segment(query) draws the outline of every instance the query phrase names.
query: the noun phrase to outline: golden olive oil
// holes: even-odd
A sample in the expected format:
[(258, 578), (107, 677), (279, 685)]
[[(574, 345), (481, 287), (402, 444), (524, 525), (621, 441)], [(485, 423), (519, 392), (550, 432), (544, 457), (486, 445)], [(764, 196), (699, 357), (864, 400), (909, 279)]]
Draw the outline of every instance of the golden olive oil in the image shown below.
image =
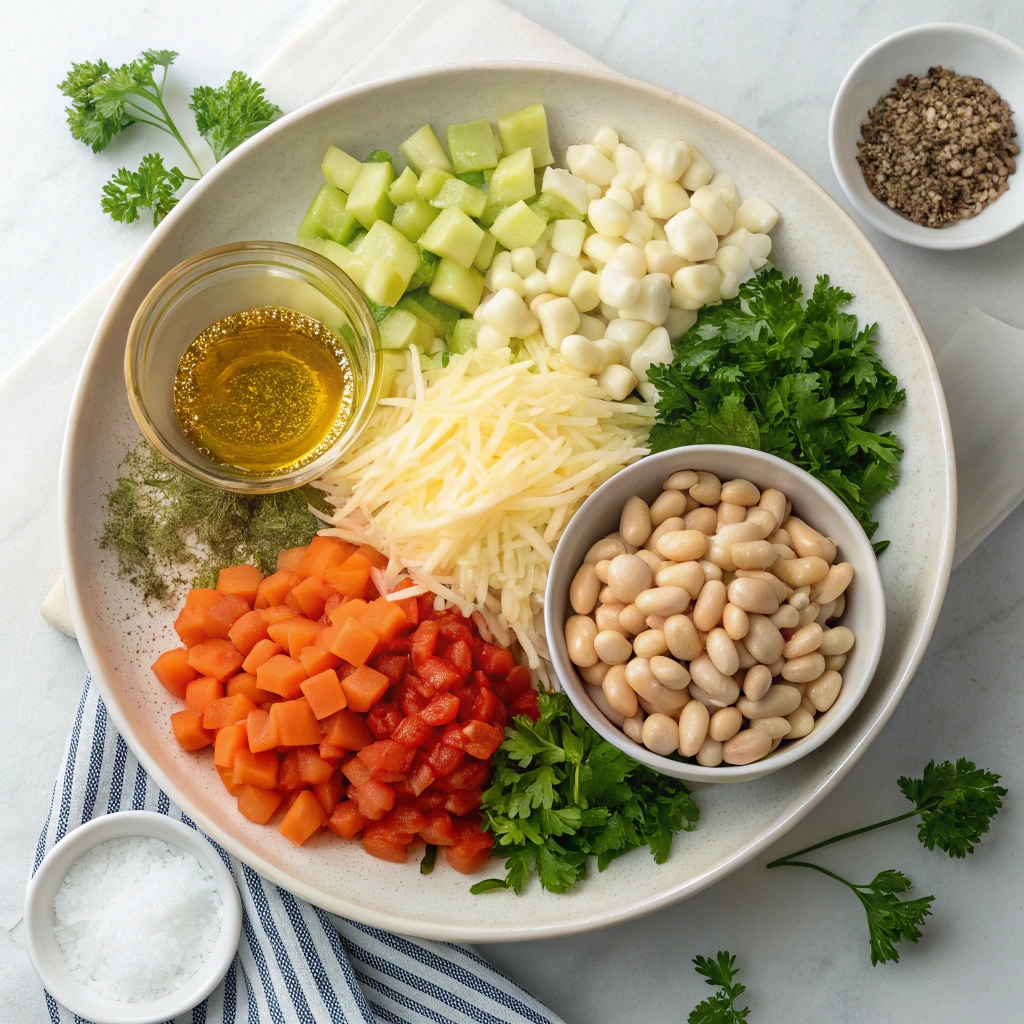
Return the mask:
[(354, 395), (352, 363), (338, 338), (323, 323), (297, 312), (279, 307), (260, 307), (233, 314), (214, 323), (193, 340), (180, 359), (173, 386), (173, 403), (179, 423), (187, 439), (204, 455), (223, 464), (260, 474), (286, 472), (308, 464), (331, 447), (344, 431), (352, 414)]

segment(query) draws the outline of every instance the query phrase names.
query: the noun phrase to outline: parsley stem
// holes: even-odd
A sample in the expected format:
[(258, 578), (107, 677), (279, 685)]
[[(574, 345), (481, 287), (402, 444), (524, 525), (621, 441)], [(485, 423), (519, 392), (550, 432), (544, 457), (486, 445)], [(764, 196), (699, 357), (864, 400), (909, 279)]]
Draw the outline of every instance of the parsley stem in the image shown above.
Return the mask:
[[(125, 107), (133, 107), (132, 115), (135, 120), (163, 130), (177, 141), (201, 176), (203, 172), (198, 162), (174, 123), (169, 112), (163, 103), (159, 92), (155, 94), (147, 90), (141, 90), (131, 95), (143, 96), (158, 110), (158, 114), (139, 105), (139, 103), (129, 98), (125, 98)], [(144, 116), (136, 116), (135, 111), (139, 114)], [(158, 120), (148, 120), (154, 117)]]
[(809, 868), (817, 871), (830, 877), (835, 880), (840, 882), (859, 894), (859, 887), (837, 874), (819, 865), (810, 862), (786, 860), (780, 862), (776, 862), (776, 866), (797, 866)]
[(896, 823), (922, 813), (916, 808), (905, 813), (867, 826), (843, 833), (775, 860), (766, 865), (768, 869), (793, 863), (793, 858), (812, 852), (849, 838), (862, 834)]

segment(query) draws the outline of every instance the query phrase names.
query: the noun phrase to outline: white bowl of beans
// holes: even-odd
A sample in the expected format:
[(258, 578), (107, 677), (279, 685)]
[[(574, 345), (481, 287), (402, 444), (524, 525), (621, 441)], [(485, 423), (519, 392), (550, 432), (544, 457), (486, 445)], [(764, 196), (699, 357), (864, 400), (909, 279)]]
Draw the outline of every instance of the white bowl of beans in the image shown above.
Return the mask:
[(554, 672), (578, 711), (604, 738), (655, 770), (693, 782), (745, 782), (778, 770), (822, 745), (842, 726), (866, 692), (879, 660), (885, 631), (885, 597), (872, 544), (851, 512), (826, 486), (796, 466), (763, 452), (731, 446), (702, 444), (652, 455), (616, 474), (593, 493), (570, 521), (556, 548), (546, 588), (545, 623)]

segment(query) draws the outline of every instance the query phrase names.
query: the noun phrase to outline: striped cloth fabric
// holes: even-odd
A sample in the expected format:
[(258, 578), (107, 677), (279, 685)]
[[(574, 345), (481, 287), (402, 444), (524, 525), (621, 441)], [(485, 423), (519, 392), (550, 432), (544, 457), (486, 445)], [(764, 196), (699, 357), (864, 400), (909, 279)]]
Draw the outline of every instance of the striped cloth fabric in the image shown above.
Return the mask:
[[(222, 984), (199, 1007), (177, 1019), (175, 1024), (413, 1024), (560, 1024), (560, 1019), (469, 949), (453, 944), (413, 940), (331, 915), (266, 881), (258, 873), (217, 847), (240, 889), (244, 918), (238, 953)], [(49, 849), (75, 827), (99, 815), (129, 810), (146, 810), (168, 815), (195, 829), (194, 823), (154, 784), (108, 719), (107, 710), (95, 687), (87, 680), (34, 861), (33, 874)], [(47, 1007), (54, 1024), (85, 1024), (47, 994)]]

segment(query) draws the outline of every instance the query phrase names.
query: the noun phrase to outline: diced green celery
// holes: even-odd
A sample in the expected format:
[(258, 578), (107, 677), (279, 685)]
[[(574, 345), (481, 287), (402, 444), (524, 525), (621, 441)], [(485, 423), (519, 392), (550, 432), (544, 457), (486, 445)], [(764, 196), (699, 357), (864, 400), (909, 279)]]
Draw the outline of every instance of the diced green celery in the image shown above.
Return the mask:
[(385, 351), (406, 349), (412, 343), (424, 349), (434, 340), (434, 333), (428, 325), (407, 310), (392, 309), (379, 324), (379, 331), (382, 347)]
[(456, 173), (494, 168), (498, 161), (497, 150), (491, 125), (488, 119), (484, 118), (479, 120), (452, 125), (447, 128), (447, 141), (453, 167)]
[(536, 200), (529, 205), (538, 213), (543, 211), (549, 220), (569, 219), (578, 220), (586, 220), (586, 214), (582, 213), (573, 206), (561, 198), (550, 193), (542, 192)]
[(331, 146), (324, 157), (321, 166), (324, 177), (328, 182), (346, 193), (350, 192), (362, 167), (361, 163), (353, 157), (336, 147)]
[(355, 250), (362, 239), (366, 236), (367, 232), (365, 229), (360, 226), (349, 243), (347, 243), (347, 247), (353, 251)]
[(479, 330), (482, 325), (480, 321), (474, 320), (470, 316), (459, 320), (455, 325), (448, 343), (451, 352), (461, 354), (467, 352), (476, 346), (476, 337)]
[(412, 242), (417, 241), (425, 230), (439, 216), (439, 211), (423, 199), (414, 199), (403, 204), (396, 209), (391, 222), (393, 226)]
[(498, 117), (498, 127), (502, 148), (505, 153), (511, 154), (527, 146), (533, 150), (533, 160), (535, 168), (553, 163), (553, 155), (551, 151), (545, 110), (543, 104), (536, 104)]
[(384, 306), (394, 306), (403, 295), (406, 283), (396, 266), (393, 259), (386, 257), (378, 259), (373, 263), (360, 286), (366, 296), (374, 302)]
[(370, 264), (347, 248), (330, 240), (325, 240), (323, 244), (323, 255), (337, 265), (361, 290), (371, 268)]
[(490, 203), (506, 206), (521, 200), (528, 200), (536, 194), (536, 188), (532, 152), (529, 146), (501, 159), (491, 177), (488, 194)]
[(408, 310), (429, 326), (438, 337), (445, 338), (451, 331), (461, 315), (458, 310), (435, 298), (424, 288), (407, 294), (396, 304), (398, 309)]
[(490, 231), (500, 243), (510, 250), (521, 247), (532, 247), (543, 232), (546, 225), (546, 218), (537, 214), (522, 200), (500, 212)]
[(369, 229), (375, 222), (382, 219), (389, 223), (395, 211), (394, 205), (388, 197), (388, 191), (394, 179), (394, 171), (391, 164), (371, 162), (363, 164), (350, 192), (347, 207), (365, 228)]
[(482, 189), (486, 183), (486, 174), (489, 172), (481, 171), (469, 171), (456, 175), (457, 178), (477, 188)]
[(418, 241), (420, 246), (441, 257), (449, 259), (466, 269), (471, 267), (484, 235), (484, 230), (461, 210), (455, 207), (451, 207), (442, 211), (436, 220), (423, 232)]
[(366, 158), (364, 162), (393, 163), (392, 155), (388, 152), (383, 150), (378, 149), (372, 151)]
[(483, 212), (476, 220), (483, 227), (487, 228), (491, 227), (502, 210), (506, 208), (504, 204), (492, 202), (489, 197), (488, 203)]
[(429, 294), (438, 300), (472, 315), (479, 305), (484, 285), (484, 277), (478, 270), (464, 267), (450, 259), (442, 258), (429, 288)]
[(298, 241), (314, 237), (328, 238), (341, 244), (346, 244), (358, 228), (358, 223), (355, 218), (346, 208), (346, 194), (328, 182), (320, 187), (298, 229), (297, 234)]
[(382, 379), (380, 397), (385, 398), (392, 395), (397, 375), (405, 369), (406, 363), (404, 352), (386, 351), (382, 353)]
[(436, 196), (447, 181), (453, 180), (453, 175), (439, 168), (429, 167), (421, 174), (417, 184), (416, 193), (418, 198), (429, 201)]
[(325, 254), (325, 249), (327, 240), (318, 236), (302, 238), (297, 239), (298, 244), (304, 248), (317, 253), (323, 257)]
[(471, 217), (478, 217), (483, 212), (487, 202), (487, 195), (479, 189), (457, 178), (452, 178), (445, 182), (437, 195), (430, 200), (431, 205), (439, 209), (455, 207), (461, 210)]
[(364, 294), (364, 298), (375, 322), (379, 324), (391, 311), (392, 307), (381, 305), (376, 303), (369, 299)]
[(419, 258), (419, 266), (407, 286), (407, 291), (418, 289), (429, 284), (433, 277), (440, 258), (433, 254), (417, 246)]
[(496, 249), (497, 241), (491, 232), (487, 231), (484, 236), (473, 262), (473, 266), (482, 272), (486, 272), (490, 266)]
[(401, 279), (403, 293), (420, 264), (418, 248), (391, 225), (380, 219), (370, 229), (368, 233), (353, 250), (358, 256), (372, 262), (382, 259), (390, 260)]
[(418, 181), (417, 175), (409, 168), (405, 168), (402, 173), (391, 185), (388, 192), (388, 197), (396, 207), (417, 197), (416, 188)]
[(441, 145), (431, 127), (428, 123), (420, 129), (399, 146), (401, 152), (420, 175), (429, 167), (437, 167), (451, 174), (452, 166)]

